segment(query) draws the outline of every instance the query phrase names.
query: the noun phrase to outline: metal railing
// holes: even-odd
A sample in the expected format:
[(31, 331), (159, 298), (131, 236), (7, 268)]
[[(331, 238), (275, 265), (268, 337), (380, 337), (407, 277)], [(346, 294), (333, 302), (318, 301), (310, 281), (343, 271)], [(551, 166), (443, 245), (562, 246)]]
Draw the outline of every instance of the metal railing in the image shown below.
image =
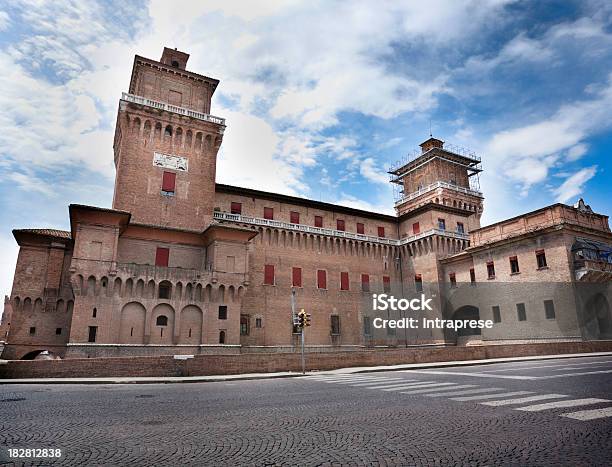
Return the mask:
[(177, 106), (135, 95), (127, 93), (122, 93), (122, 100), (155, 108), (187, 116), (201, 120), (217, 124), (225, 127), (225, 119), (208, 114)]
[(396, 161), (389, 167), (388, 172), (394, 172), (396, 171), (405, 165), (434, 150), (440, 150), (465, 157), (474, 160), (479, 164), (481, 161), (481, 157), (471, 150), (463, 147), (447, 143), (446, 142), (442, 148), (432, 148), (425, 152), (419, 149), (415, 149), (408, 153), (401, 159)]
[(483, 194), (479, 191), (470, 189), (450, 183), (441, 181), (439, 181), (434, 183), (427, 186), (423, 187), (418, 190), (407, 195), (396, 201), (395, 205), (398, 205), (416, 198), (426, 193), (430, 192), (439, 188), (444, 188), (455, 191), (461, 193), (478, 197), (483, 198)]

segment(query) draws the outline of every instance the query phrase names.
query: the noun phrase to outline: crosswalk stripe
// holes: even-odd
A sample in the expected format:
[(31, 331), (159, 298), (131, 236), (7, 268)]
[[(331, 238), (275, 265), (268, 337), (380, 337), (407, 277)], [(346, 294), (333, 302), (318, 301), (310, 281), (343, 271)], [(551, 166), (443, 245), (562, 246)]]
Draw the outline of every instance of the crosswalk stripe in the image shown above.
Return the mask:
[[(456, 385), (458, 386), (445, 387), (439, 388), (439, 391), (453, 391), (461, 389), (473, 388), (476, 385)], [(439, 392), (431, 394), (426, 394), (426, 396), (432, 397), (439, 397), (444, 396), (450, 394), (454, 394), (451, 392)]]
[(518, 404), (532, 402), (540, 400), (565, 398), (569, 396), (558, 394), (542, 394), (533, 396), (521, 398), (507, 399), (479, 403), (483, 405), (494, 406), (500, 406)]
[(561, 414), (561, 416), (578, 420), (585, 421), (597, 419), (601, 418), (612, 417), (612, 407), (606, 407), (608, 408), (585, 410), (579, 411)]
[(430, 384), (422, 384), (418, 385), (408, 385), (392, 387), (393, 388), (380, 389), (383, 391), (399, 391), (407, 389), (410, 390), (424, 388), (431, 386)]
[(458, 386), (454, 383), (441, 383), (434, 385), (431, 385), (436, 387), (425, 388), (427, 389), (421, 389), (419, 388), (407, 391), (402, 391), (401, 394), (419, 394), (438, 391), (440, 386), (451, 386), (455, 387)]
[(493, 394), (470, 396), (453, 398), (450, 400), (457, 401), (468, 401), (488, 399), (492, 399), (506, 397), (522, 395), (533, 394), (533, 392), (529, 391), (516, 391), (514, 392), (501, 393)]
[(386, 385), (369, 386), (367, 389), (381, 389), (393, 387), (397, 387), (399, 386), (407, 388), (414, 387), (421, 387), (429, 385), (427, 384), (436, 383), (433, 381), (419, 381), (421, 382), (407, 383), (409, 382), (403, 383), (398, 383)]
[(516, 410), (526, 411), (533, 412), (541, 411), (550, 409), (571, 407), (595, 404), (605, 402), (611, 402), (610, 400), (594, 398), (586, 398), (582, 399), (564, 400), (546, 403), (538, 404), (517, 408)]
[(603, 370), (586, 372), (566, 373), (553, 375), (541, 376), (537, 378), (539, 379), (550, 379), (563, 377), (574, 376), (588, 375), (595, 374), (605, 374), (612, 373), (612, 369), (608, 370)]
[(338, 378), (333, 377), (331, 378), (322, 378), (320, 379), (321, 381), (332, 382), (357, 381), (361, 381), (376, 380), (376, 378), (370, 377), (362, 377), (344, 378), (346, 377)]
[(503, 388), (479, 388), (477, 389), (472, 389), (464, 390), (453, 392), (438, 393), (430, 394), (426, 394), (427, 397), (458, 396), (483, 393), (499, 390), (503, 390)]
[[(565, 366), (571, 363), (567, 362), (562, 364), (546, 365), (532, 365), (512, 368), (496, 369), (492, 369), (487, 372), (496, 372), (519, 371), (529, 369), (552, 368), (557, 368), (561, 367), (561, 365)], [(576, 362), (570, 364), (573, 366), (578, 365), (584, 366), (585, 365), (602, 365), (612, 363), (612, 360), (604, 360), (606, 361), (588, 362)]]
[(362, 380), (354, 381), (355, 380), (345, 381), (339, 382), (339, 384), (348, 384), (356, 386), (363, 386), (371, 384), (388, 383), (403, 381), (403, 378), (376, 378), (378, 379), (365, 380), (367, 381)]
[(394, 379), (371, 382), (363, 383), (352, 384), (351, 386), (356, 387), (366, 387), (374, 385), (387, 384), (402, 384), (407, 382), (416, 381), (412, 379), (408, 379), (394, 378)]

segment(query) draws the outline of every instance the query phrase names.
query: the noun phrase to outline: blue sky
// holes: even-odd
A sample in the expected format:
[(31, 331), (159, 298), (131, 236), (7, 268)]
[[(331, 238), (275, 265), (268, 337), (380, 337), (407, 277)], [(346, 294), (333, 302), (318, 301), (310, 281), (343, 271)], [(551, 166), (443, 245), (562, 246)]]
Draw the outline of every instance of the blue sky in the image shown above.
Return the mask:
[(127, 90), (134, 53), (159, 60), (163, 46), (176, 47), (191, 54), (188, 69), (222, 80), (213, 101), (213, 114), (227, 118), (228, 127), (219, 157), (218, 178), (220, 182), (291, 194), (378, 211), (393, 212), (393, 193), (386, 174), (387, 167), (410, 152), (428, 136), (430, 123), (435, 137), (475, 150), (483, 159), (481, 186), (485, 196), (484, 225), (559, 201), (572, 204), (582, 195), (595, 210), (610, 215), (610, 144), (612, 140), (612, 4), (604, 1), (540, 1), (536, 2), (431, 0), (424, 2), (243, 1), (101, 2), (31, 0), (13, 2), (0, 8), (0, 184), (2, 219), (0, 226), (0, 292), (9, 294), (17, 251), (10, 229), (30, 227), (68, 228), (68, 204), (72, 202), (111, 206), (113, 184), (112, 143), (119, 93)]

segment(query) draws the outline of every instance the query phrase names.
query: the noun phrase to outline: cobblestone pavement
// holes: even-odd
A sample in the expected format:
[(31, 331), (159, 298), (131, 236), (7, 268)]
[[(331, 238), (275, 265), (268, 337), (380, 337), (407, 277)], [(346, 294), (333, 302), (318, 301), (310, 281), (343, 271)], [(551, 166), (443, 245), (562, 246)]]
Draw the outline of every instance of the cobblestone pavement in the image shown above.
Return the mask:
[[(345, 376), (314, 375), (301, 378), (188, 384), (106, 385), (0, 385), (0, 461), (1, 465), (308, 465), (569, 465), (610, 465), (612, 449), (612, 357), (596, 357), (472, 366), (462, 368), (353, 374)], [(61, 448), (61, 458), (10, 459), (8, 448)]]

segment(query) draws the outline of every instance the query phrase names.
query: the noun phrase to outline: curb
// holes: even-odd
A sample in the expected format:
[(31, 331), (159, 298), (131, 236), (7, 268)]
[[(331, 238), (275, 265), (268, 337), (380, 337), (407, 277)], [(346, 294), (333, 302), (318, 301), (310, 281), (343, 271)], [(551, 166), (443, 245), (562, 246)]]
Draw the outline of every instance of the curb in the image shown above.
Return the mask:
[(538, 361), (546, 360), (612, 356), (612, 352), (593, 352), (587, 353), (498, 358), (479, 360), (436, 362), (370, 367), (349, 367), (332, 370), (310, 371), (305, 375), (295, 372), (247, 374), (235, 375), (168, 377), (132, 377), (61, 378), (0, 379), (0, 385), (21, 384), (163, 384), (224, 382), (253, 380), (274, 379), (295, 378), (316, 375), (329, 375), (386, 372), (393, 371), (408, 371), (412, 369), (442, 368), (497, 364), (504, 363)]

